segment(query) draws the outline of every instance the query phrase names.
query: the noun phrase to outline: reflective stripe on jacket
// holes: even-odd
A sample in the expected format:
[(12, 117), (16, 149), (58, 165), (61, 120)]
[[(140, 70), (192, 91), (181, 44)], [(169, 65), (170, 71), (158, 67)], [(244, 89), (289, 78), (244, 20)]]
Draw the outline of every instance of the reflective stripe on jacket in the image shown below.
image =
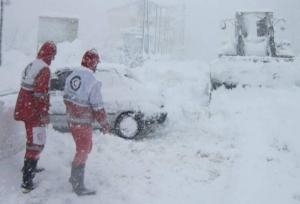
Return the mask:
[(35, 85), (35, 81), (36, 77), (44, 67), (48, 67), (48, 65), (40, 59), (36, 59), (25, 68), (22, 74), (22, 78), (21, 85), (22, 88), (29, 91), (33, 91), (33, 89)]

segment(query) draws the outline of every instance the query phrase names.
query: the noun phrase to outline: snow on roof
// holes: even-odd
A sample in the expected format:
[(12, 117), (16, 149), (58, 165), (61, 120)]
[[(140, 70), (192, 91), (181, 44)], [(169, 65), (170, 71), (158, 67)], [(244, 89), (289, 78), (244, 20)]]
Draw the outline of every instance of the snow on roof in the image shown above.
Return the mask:
[(64, 15), (66, 14), (62, 15), (61, 13), (47, 13), (45, 14), (40, 14), (39, 17), (42, 18), (56, 18), (71, 19), (79, 19), (79, 17), (75, 15)]

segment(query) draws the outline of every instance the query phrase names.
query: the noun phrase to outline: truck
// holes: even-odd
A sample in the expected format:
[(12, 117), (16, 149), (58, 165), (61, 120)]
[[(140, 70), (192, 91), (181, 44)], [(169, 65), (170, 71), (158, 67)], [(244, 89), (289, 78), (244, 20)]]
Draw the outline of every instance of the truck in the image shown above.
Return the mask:
[(275, 19), (273, 11), (238, 11), (233, 19), (224, 19), (221, 23), (221, 29), (227, 32), (227, 39), (223, 42), (218, 54), (218, 58), (211, 63), (211, 81), (212, 89), (214, 90), (221, 86), (223, 86), (228, 89), (232, 89), (240, 85), (244, 87), (255, 85), (262, 86), (270, 80), (277, 79), (280, 70), (272, 69), (274, 63), (282, 67), (294, 61), (294, 54), (289, 41), (280, 39), (280, 34), (284, 34), (286, 20), (281, 18)]

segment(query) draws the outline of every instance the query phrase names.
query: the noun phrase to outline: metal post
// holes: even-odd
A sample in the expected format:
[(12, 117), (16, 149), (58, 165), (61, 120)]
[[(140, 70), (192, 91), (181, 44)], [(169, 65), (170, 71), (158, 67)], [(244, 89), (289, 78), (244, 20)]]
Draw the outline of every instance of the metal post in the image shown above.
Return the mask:
[(142, 57), (144, 57), (145, 43), (144, 45), (145, 39), (145, 17), (146, 11), (145, 13), (146, 5), (146, 0), (144, 0), (143, 7), (143, 17), (142, 32)]
[(1, 5), (0, 12), (1, 12), (0, 19), (0, 67), (2, 64), (2, 35), (3, 31), (2, 33), (3, 29), (3, 16), (4, 4), (3, 0), (1, 0), (0, 7)]
[(182, 5), (181, 16), (181, 37), (180, 35), (181, 41), (180, 39), (181, 43), (181, 51), (180, 51), (182, 55), (184, 53), (185, 45), (185, 29), (186, 13), (186, 8), (185, 4)]
[(147, 18), (146, 16), (147, 22), (147, 53), (149, 56), (150, 52), (150, 36), (149, 21), (149, 0), (147, 0), (147, 5), (146, 10), (147, 8), (146, 12)]
[(159, 11), (159, 16), (158, 20), (159, 18), (158, 22), (159, 20), (158, 25), (158, 42), (157, 49), (160, 55), (161, 53), (162, 55), (161, 48), (161, 35), (162, 19), (162, 9), (160, 6)]
[(155, 8), (155, 29), (154, 33), (155, 31), (154, 46), (154, 53), (157, 54), (157, 42), (158, 28), (158, 5), (156, 5)]

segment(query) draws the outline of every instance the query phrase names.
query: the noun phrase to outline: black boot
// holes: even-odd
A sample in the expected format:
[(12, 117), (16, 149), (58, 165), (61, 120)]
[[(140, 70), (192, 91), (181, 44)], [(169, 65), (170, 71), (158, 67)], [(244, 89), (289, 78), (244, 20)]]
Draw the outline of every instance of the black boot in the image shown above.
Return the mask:
[(85, 164), (83, 164), (78, 166), (72, 165), (71, 173), (71, 177), (70, 177), (69, 181), (72, 185), (73, 191), (79, 196), (89, 195), (93, 195), (96, 194), (96, 191), (87, 189), (84, 184), (84, 176)]
[(37, 163), (37, 160), (29, 159), (25, 158), (24, 160), (23, 175), (23, 181), (21, 186), (23, 193), (27, 193), (34, 189), (35, 187), (33, 181), (33, 179), (35, 175), (35, 171)]
[[(36, 164), (36, 167), (34, 171), (34, 173), (39, 173), (45, 170), (46, 169), (42, 167), (38, 167)], [(21, 170), (23, 173), (24, 169), (24, 165)], [(38, 164), (38, 159), (37, 162)]]
[(46, 169), (42, 167), (36, 167), (35, 172), (35, 173), (39, 173), (44, 171)]

